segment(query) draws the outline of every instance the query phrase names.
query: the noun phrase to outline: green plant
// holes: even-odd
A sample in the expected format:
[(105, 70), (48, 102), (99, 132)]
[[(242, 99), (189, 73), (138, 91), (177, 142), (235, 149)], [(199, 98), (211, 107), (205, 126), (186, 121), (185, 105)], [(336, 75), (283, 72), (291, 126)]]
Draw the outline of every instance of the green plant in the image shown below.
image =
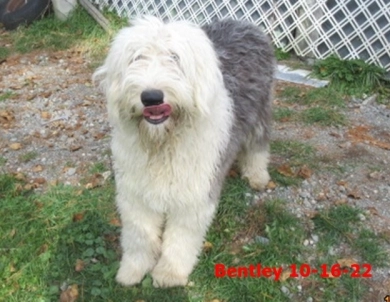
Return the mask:
[(291, 56), (292, 55), (288, 52), (286, 52), (280, 48), (275, 48), (275, 56), (278, 61), (284, 60), (288, 60)]
[(324, 79), (329, 79), (331, 86), (347, 94), (354, 95), (359, 95), (376, 91), (388, 83), (385, 79), (386, 70), (385, 69), (375, 65), (367, 63), (361, 59), (343, 60), (334, 55), (317, 62), (313, 67), (312, 75)]

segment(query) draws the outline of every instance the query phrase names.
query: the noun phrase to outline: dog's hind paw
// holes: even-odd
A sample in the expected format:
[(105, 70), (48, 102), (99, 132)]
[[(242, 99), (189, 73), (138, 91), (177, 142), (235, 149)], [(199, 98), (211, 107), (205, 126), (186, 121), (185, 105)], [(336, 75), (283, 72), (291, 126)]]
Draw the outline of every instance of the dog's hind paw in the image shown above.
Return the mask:
[(264, 190), (270, 180), (270, 178), (269, 174), (267, 170), (261, 170), (251, 175), (247, 175), (249, 174), (244, 175), (243, 178), (247, 179), (251, 188), (258, 191)]

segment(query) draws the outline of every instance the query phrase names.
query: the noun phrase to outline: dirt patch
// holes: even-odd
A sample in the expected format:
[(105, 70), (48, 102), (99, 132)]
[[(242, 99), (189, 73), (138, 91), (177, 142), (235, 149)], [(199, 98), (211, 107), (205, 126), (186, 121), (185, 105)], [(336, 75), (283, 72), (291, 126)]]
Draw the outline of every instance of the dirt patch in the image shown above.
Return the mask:
[[(0, 95), (9, 95), (10, 97), (0, 103), (0, 118), (1, 134), (0, 147), (2, 151), (2, 155), (7, 161), (4, 167), (7, 171), (22, 173), (30, 180), (40, 176), (48, 182), (61, 182), (67, 184), (78, 184), (93, 165), (99, 164), (109, 170), (110, 166), (109, 135), (110, 130), (105, 110), (105, 102), (91, 82), (91, 70), (88, 66), (90, 62), (79, 53), (71, 50), (50, 53), (46, 52), (39, 52), (15, 56), (8, 59), (0, 65), (2, 80), (0, 84)], [(38, 170), (33, 168), (38, 165), (42, 168)], [(20, 147), (14, 149), (15, 144)]]

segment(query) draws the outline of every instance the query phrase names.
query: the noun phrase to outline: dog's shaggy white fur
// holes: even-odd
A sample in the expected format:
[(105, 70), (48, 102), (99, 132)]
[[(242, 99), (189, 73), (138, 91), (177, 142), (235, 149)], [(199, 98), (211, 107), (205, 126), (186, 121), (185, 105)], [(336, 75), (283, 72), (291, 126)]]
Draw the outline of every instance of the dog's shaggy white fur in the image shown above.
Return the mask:
[(202, 28), (186, 22), (165, 23), (153, 17), (145, 17), (134, 22), (131, 27), (122, 29), (114, 40), (105, 62), (93, 76), (99, 80), (107, 98), (108, 113), (113, 129), (112, 147), (117, 193), (116, 200), (122, 223), (121, 243), (123, 254), (116, 280), (125, 285), (132, 285), (140, 282), (147, 273), (151, 272), (154, 286), (166, 287), (187, 284), (188, 277), (197, 261), (204, 237), (213, 217), (224, 178), (233, 161), (237, 158), (243, 175), (254, 189), (261, 189), (269, 182), (269, 176), (267, 171), (271, 89), (273, 70), (273, 55), (267, 39), (256, 27), (247, 23), (232, 21), (221, 21)]

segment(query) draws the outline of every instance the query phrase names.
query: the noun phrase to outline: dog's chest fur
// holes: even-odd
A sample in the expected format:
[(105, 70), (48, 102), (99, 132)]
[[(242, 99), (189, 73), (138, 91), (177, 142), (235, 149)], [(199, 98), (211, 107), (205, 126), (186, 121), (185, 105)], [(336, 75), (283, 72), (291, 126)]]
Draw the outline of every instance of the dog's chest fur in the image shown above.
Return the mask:
[(221, 154), (224, 153), (229, 139), (231, 123), (231, 118), (226, 118), (222, 118), (200, 120), (196, 125), (188, 126), (180, 125), (181, 132), (159, 148), (148, 151), (146, 147), (141, 144), (139, 135), (134, 128), (131, 135), (118, 131), (114, 132), (112, 144), (117, 181), (124, 182), (130, 194), (145, 203), (158, 212), (167, 212), (171, 207), (184, 206), (197, 206), (208, 201), (208, 195), (211, 189), (211, 184), (216, 177), (224, 177), (217, 174), (221, 158)]

